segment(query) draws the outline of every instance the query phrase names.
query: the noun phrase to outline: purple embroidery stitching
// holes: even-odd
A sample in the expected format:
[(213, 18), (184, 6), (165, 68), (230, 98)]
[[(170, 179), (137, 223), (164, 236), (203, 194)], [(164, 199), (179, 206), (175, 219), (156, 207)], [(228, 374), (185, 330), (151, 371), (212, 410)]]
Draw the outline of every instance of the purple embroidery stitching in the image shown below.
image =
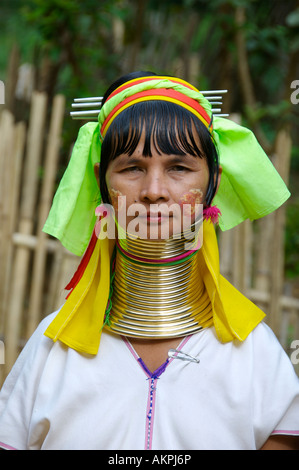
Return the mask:
[(148, 380), (150, 380), (149, 385), (149, 390), (147, 410), (146, 417), (146, 431), (145, 450), (151, 450), (152, 444), (152, 431), (153, 427), (155, 403), (156, 391), (156, 383), (160, 376), (165, 370), (169, 362), (169, 358), (158, 368), (152, 373), (147, 367), (141, 358), (139, 356), (138, 361), (148, 376)]
[[(159, 367), (152, 373), (147, 367), (143, 360), (138, 355), (126, 337), (122, 337), (126, 345), (147, 376), (149, 381), (149, 389), (146, 416), (145, 446), (145, 450), (151, 450), (152, 448), (153, 431), (154, 413), (155, 409), (156, 387), (157, 382), (161, 375), (166, 369), (169, 363), (173, 362), (173, 358), (169, 359), (169, 358)], [(183, 346), (187, 343), (191, 336), (186, 336), (177, 349), (177, 350), (181, 350)]]

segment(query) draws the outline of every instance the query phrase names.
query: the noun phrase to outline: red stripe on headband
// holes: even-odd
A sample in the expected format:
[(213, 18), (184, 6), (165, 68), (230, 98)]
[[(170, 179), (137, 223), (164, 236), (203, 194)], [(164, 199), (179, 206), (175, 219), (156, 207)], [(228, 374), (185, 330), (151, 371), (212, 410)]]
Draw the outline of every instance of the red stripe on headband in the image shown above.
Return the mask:
[(151, 76), (147, 77), (143, 77), (138, 79), (134, 79), (127, 82), (120, 86), (110, 94), (106, 100), (106, 102), (111, 98), (120, 92), (126, 89), (144, 82), (155, 80), (159, 80), (163, 79), (175, 83), (182, 85), (192, 90), (197, 91), (198, 91), (196, 88), (184, 81), (176, 78), (171, 77), (155, 76)]
[(103, 123), (101, 130), (102, 135), (107, 125), (116, 113), (128, 104), (133, 101), (146, 97), (150, 97), (157, 96), (159, 101), (159, 97), (163, 98), (168, 97), (176, 100), (187, 105), (192, 108), (196, 110), (202, 117), (206, 123), (206, 127), (208, 127), (211, 119), (210, 117), (201, 105), (195, 100), (175, 90), (171, 89), (152, 89), (137, 93), (127, 98), (120, 103), (112, 110)]

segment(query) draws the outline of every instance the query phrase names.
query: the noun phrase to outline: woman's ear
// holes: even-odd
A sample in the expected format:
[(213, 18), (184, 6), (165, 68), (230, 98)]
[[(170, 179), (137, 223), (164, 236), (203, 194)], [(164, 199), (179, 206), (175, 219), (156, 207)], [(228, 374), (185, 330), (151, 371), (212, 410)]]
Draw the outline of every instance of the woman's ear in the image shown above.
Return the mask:
[(100, 169), (100, 163), (95, 163), (94, 168), (94, 172), (97, 182), (97, 183), (100, 189), (99, 173)]

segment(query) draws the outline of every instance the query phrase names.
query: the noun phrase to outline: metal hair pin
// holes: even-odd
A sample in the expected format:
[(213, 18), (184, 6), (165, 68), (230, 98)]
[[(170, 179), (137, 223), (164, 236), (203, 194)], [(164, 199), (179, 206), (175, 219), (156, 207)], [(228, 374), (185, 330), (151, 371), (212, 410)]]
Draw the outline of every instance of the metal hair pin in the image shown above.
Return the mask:
[[(94, 121), (97, 121), (98, 114), (99, 114), (103, 97), (90, 97), (86, 98), (76, 98), (72, 104), (72, 108), (77, 110), (70, 112), (70, 116), (74, 119)], [(222, 95), (228, 92), (226, 90), (212, 90), (208, 91), (200, 91), (212, 105), (212, 112), (214, 116), (224, 117), (228, 117), (230, 114), (221, 114), (221, 110), (222, 100)]]
[(178, 359), (191, 362), (198, 363), (200, 362), (200, 360), (182, 351), (174, 349), (170, 349), (168, 352), (168, 356), (169, 358)]

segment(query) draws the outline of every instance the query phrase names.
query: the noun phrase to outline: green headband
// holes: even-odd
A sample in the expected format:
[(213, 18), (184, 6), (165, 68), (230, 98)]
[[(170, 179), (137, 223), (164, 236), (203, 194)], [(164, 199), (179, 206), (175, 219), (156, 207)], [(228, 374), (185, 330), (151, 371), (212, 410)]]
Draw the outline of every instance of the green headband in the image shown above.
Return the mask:
[[(192, 105), (194, 110), (196, 104), (198, 103), (203, 110), (208, 120), (207, 124), (201, 116), (198, 118), (203, 121), (206, 126), (208, 126), (212, 115), (210, 102), (196, 89), (194, 87), (190, 88), (188, 83), (183, 81), (178, 82), (172, 81), (172, 78), (167, 79), (164, 77), (146, 77), (144, 78), (132, 80), (128, 88), (125, 84), (116, 89), (112, 95), (106, 101), (98, 117), (99, 127), (101, 128), (104, 122), (108, 117), (121, 103), (125, 103), (128, 98), (137, 97), (140, 92), (150, 92), (154, 90), (164, 92), (165, 99), (168, 95), (167, 90), (170, 90), (189, 98), (197, 102)], [(189, 109), (185, 102), (182, 100), (178, 103), (183, 107)], [(183, 85), (185, 82), (188, 86)], [(151, 100), (149, 96), (147, 100)], [(155, 97), (160, 100), (163, 96), (161, 98)], [(171, 101), (171, 98), (167, 98)]]
[[(222, 230), (227, 230), (239, 224), (246, 219), (255, 220), (272, 212), (282, 205), (290, 196), (288, 189), (280, 176), (250, 130), (236, 124), (231, 120), (213, 116), (213, 136), (216, 143), (222, 168), (222, 174), (219, 188), (213, 202), (217, 205), (222, 214), (219, 220), (219, 225)], [(133, 86), (126, 89), (125, 93), (120, 93), (106, 102), (100, 111), (97, 123), (91, 122), (81, 127), (72, 154), (70, 161), (55, 195), (50, 213), (43, 229), (47, 233), (59, 239), (68, 250), (79, 256), (83, 254), (90, 240), (97, 218), (95, 214), (95, 210), (100, 200), (100, 195), (94, 172), (94, 164), (100, 162), (101, 157), (100, 126), (111, 111), (117, 105), (126, 97), (138, 92)], [(139, 91), (155, 88), (173, 88), (198, 101), (210, 115), (211, 104), (200, 93), (166, 79), (158, 79), (136, 85)]]

